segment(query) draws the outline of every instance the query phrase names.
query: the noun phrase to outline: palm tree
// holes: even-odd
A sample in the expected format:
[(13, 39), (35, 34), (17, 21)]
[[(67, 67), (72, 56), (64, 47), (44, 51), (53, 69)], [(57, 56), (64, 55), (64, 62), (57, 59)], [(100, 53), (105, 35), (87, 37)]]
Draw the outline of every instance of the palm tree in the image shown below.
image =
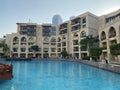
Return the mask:
[(38, 45), (34, 45), (30, 47), (34, 52), (34, 56), (35, 58), (36, 52), (40, 51), (39, 50), (39, 46)]
[(68, 54), (66, 50), (63, 50), (61, 53), (62, 57), (65, 58), (69, 55)]
[(4, 56), (7, 56), (10, 50), (8, 46), (5, 42), (6, 41), (4, 41), (0, 43), (0, 48), (2, 48)]
[(80, 41), (81, 49), (83, 48), (84, 49), (88, 49), (86, 50), (90, 53), (88, 54), (91, 55), (90, 52), (90, 48), (94, 46), (98, 46), (99, 44), (99, 40), (98, 36), (96, 37), (92, 37), (94, 36), (90, 35)]

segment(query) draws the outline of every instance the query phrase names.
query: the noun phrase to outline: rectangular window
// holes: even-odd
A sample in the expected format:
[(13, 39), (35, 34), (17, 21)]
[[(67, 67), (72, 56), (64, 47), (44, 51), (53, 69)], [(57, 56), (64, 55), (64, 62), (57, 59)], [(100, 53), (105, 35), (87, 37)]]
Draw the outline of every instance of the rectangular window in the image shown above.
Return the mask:
[(59, 49), (56, 51), (61, 52), (61, 48), (57, 48)]
[(81, 26), (83, 27), (81, 28), (86, 28), (86, 24), (85, 24)]
[(17, 52), (18, 50), (18, 48), (13, 48), (13, 52)]
[(51, 52), (56, 52), (56, 48), (51, 48)]
[(72, 51), (79, 51), (79, 47), (74, 47), (74, 50)]
[(21, 52), (25, 52), (26, 50), (26, 48), (21, 48)]
[(83, 18), (82, 21), (83, 24), (86, 23), (86, 18)]

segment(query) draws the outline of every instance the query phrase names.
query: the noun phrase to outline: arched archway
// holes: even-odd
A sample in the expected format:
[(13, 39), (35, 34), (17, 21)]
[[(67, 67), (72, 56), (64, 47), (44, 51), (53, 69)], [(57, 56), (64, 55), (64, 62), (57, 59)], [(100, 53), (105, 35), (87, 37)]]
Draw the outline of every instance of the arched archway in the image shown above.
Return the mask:
[(110, 38), (117, 36), (116, 35), (116, 31), (114, 27), (111, 27), (108, 32), (109, 39)]
[(65, 40), (66, 38), (66, 36), (64, 36), (63, 35), (62, 40)]
[(100, 35), (100, 39), (103, 40), (107, 39), (106, 38), (106, 34), (103, 30)]
[(73, 37), (78, 37), (78, 34), (75, 32), (73, 35)]
[(26, 37), (22, 37), (21, 40), (21, 42), (26, 42), (27, 41)]
[(61, 38), (59, 36), (57, 40), (59, 42), (61, 42)]
[(13, 42), (19, 42), (19, 38), (17, 36), (13, 38)]
[(86, 37), (86, 33), (87, 32), (83, 31), (80, 33), (80, 37)]

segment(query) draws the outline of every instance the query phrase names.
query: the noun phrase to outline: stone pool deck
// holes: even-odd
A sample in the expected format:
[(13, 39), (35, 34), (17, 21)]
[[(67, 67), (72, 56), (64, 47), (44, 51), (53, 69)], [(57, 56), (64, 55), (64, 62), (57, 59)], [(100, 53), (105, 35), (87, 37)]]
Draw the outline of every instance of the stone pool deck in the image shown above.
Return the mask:
[[(82, 63), (88, 65), (101, 69), (109, 71), (120, 74), (120, 64), (110, 63), (106, 64), (105, 62), (98, 62), (85, 60), (75, 59), (62, 59), (60, 60), (67, 61), (73, 61)], [(53, 60), (59, 60), (57, 59), (52, 59)], [(50, 59), (50, 60), (51, 60), (51, 59)]]
[[(116, 63), (110, 63), (106, 64), (103, 62), (98, 62), (85, 60), (75, 59), (69, 59), (55, 58), (41, 58), (37, 59), (33, 59), (36, 60), (42, 60), (40, 59), (45, 60), (55, 60), (68, 61), (72, 61), (81, 63), (95, 67), (101, 69), (109, 71), (120, 74), (120, 64)], [(1, 59), (0, 58), (0, 60), (1, 60)]]
[(116, 73), (120, 74), (120, 65), (109, 63), (110, 64), (106, 64), (102, 62), (97, 62), (85, 60), (77, 60), (78, 62), (88, 65), (101, 69), (110, 71)]
[[(115, 64), (111, 63), (106, 64), (105, 62), (98, 62), (85, 60), (75, 59), (64, 59), (60, 58), (60, 60), (65, 61), (71, 61), (78, 62), (88, 65), (101, 69), (109, 71), (120, 74), (120, 64), (116, 64), (114, 63)], [(48, 60), (58, 60), (58, 58), (56, 59), (52, 59), (54, 58), (50, 59), (52, 58), (48, 58)]]

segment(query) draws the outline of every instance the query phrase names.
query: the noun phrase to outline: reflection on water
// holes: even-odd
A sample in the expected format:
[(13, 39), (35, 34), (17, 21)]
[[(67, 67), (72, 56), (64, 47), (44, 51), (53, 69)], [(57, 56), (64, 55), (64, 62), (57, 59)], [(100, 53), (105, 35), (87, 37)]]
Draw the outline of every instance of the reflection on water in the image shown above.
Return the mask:
[(0, 86), (0, 90), (118, 90), (120, 89), (119, 84), (120, 86), (120, 75), (109, 72), (95, 68), (85, 65), (81, 64), (77, 62), (73, 62), (55, 61), (14, 61), (14, 77), (13, 79), (2, 83), (1, 81)]

